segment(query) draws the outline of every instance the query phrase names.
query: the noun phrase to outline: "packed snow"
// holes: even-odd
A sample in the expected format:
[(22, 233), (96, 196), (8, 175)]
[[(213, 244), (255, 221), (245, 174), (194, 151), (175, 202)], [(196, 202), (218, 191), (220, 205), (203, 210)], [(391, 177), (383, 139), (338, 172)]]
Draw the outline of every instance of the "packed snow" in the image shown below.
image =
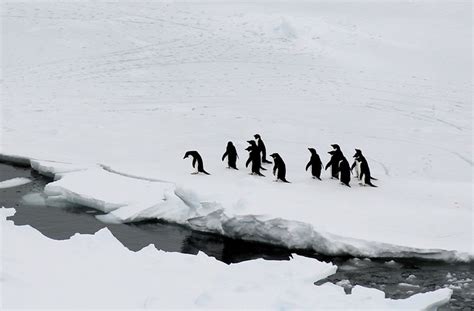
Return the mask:
[[(158, 218), (185, 224), (197, 230), (216, 232), (238, 238), (263, 241), (295, 248), (311, 248), (323, 253), (378, 257), (410, 256), (451, 260), (471, 260), (473, 255), (472, 172), (472, 48), (470, 40), (472, 28), (470, 1), (358, 1), (250, 3), (224, 2), (200, 3), (136, 2), (2, 1), (2, 55), (2, 85), (1, 152), (38, 160), (38, 169), (58, 179), (45, 188), (49, 196), (107, 211), (102, 221), (125, 222), (149, 218)], [(325, 172), (322, 181), (314, 180), (304, 168), (310, 156), (307, 147), (315, 147), (325, 164), (332, 143), (338, 143), (350, 161), (355, 147), (364, 151), (379, 188), (360, 187), (353, 179), (351, 188), (341, 186)], [(250, 176), (244, 166), (246, 141), (259, 132), (269, 153), (278, 152), (286, 162), (289, 184), (274, 183), (269, 165), (265, 178)], [(211, 176), (191, 175), (191, 164), (182, 159), (186, 150), (199, 150)], [(233, 141), (239, 154), (238, 171), (228, 170), (220, 159), (228, 140)]]
[(237, 264), (227, 265), (203, 254), (189, 255), (178, 253), (166, 253), (149, 246), (138, 252), (131, 252), (122, 246), (106, 228), (92, 235), (76, 235), (68, 240), (49, 240), (29, 226), (16, 226), (5, 218), (14, 214), (14, 209), (0, 208), (1, 238), (2, 243), (0, 279), (2, 290), (0, 305), (2, 309), (19, 308), (71, 309), (110, 308), (168, 308), (191, 309), (226, 308), (231, 304), (233, 308), (284, 309), (308, 308), (313, 309), (384, 309), (427, 310), (447, 303), (452, 293), (451, 289), (442, 289), (397, 300), (385, 299), (383, 292), (358, 286), (353, 287), (351, 295), (346, 295), (342, 287), (329, 283), (317, 286), (313, 283), (336, 272), (336, 266), (296, 255), (289, 261), (267, 261), (260, 259)]
[(18, 178), (7, 179), (9, 180), (0, 181), (0, 189), (4, 188), (8, 188), (20, 186), (31, 182), (32, 181), (28, 178), (16, 177)]

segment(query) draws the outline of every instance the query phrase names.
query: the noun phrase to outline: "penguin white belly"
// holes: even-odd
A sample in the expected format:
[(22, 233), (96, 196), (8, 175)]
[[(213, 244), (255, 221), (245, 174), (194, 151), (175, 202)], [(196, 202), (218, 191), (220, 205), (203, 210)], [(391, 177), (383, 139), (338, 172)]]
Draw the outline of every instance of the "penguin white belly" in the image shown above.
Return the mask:
[(358, 161), (356, 161), (355, 172), (357, 178), (360, 178), (360, 171), (361, 173), (360, 168), (360, 162)]

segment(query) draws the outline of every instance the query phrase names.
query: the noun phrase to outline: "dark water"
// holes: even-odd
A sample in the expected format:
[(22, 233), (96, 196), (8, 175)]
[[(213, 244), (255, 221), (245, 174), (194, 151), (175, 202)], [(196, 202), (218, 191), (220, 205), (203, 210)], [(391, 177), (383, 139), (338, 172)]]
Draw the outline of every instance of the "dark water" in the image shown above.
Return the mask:
[[(345, 287), (346, 293), (350, 293), (352, 286), (357, 285), (376, 288), (385, 292), (387, 297), (395, 299), (408, 297), (414, 294), (449, 286), (455, 291), (449, 304), (439, 309), (444, 310), (474, 310), (474, 264), (465, 264), (405, 259), (392, 262), (388, 259), (375, 260), (337, 257), (326, 257), (318, 254), (286, 249), (264, 244), (234, 240), (216, 235), (197, 232), (178, 225), (154, 221), (131, 224), (104, 224), (94, 217), (102, 212), (80, 206), (69, 205), (58, 207), (36, 203), (42, 199), (41, 194), (45, 185), (51, 180), (34, 172), (28, 168), (0, 163), (0, 181), (16, 177), (26, 177), (32, 179), (31, 183), (16, 187), (0, 190), (0, 206), (16, 207), (16, 214), (9, 218), (17, 225), (30, 225), (49, 238), (59, 240), (68, 239), (75, 234), (93, 234), (106, 226), (125, 247), (133, 251), (137, 251), (153, 243), (158, 250), (196, 254), (201, 251), (226, 263), (234, 263), (259, 258), (274, 260), (288, 260), (292, 252), (336, 264), (339, 268), (336, 274), (315, 283), (320, 284), (327, 282), (338, 283)], [(22, 199), (26, 194), (35, 200)]]

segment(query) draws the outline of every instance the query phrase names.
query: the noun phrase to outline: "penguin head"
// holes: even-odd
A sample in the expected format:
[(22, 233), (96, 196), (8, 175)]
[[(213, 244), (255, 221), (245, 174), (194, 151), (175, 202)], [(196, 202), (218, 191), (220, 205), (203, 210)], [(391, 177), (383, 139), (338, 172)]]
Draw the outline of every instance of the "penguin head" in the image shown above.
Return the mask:
[(254, 138), (258, 140), (259, 139), (261, 139), (261, 136), (259, 134), (255, 134), (254, 137)]
[(233, 146), (233, 144), (230, 140), (227, 144), (227, 147), (229, 147)]
[(279, 158), (280, 157), (278, 153), (277, 153), (270, 154), (271, 157), (275, 159), (275, 158)]
[(355, 158), (361, 156), (362, 154), (361, 150), (357, 149), (354, 150), (356, 151), (355, 154), (352, 156)]
[(333, 149), (338, 150), (340, 150), (340, 148), (338, 144), (332, 144), (331, 147), (332, 145)]
[(256, 142), (253, 140), (248, 140), (247, 142), (252, 146), (256, 146)]
[(316, 150), (313, 148), (308, 148), (308, 150), (309, 150), (311, 154), (317, 154)]
[(189, 152), (186, 152), (183, 158), (184, 159), (185, 159), (189, 156)]

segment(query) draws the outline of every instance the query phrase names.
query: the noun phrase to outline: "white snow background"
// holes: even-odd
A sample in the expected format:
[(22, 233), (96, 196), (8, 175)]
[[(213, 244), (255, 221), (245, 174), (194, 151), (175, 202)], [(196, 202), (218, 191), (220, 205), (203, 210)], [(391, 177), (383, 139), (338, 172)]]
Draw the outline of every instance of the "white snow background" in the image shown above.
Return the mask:
[[(195, 229), (298, 248), (310, 248), (322, 253), (377, 257), (411, 256), (465, 261), (473, 258), (472, 221), (472, 4), (467, 1), (340, 1), (239, 3), (234, 1), (177, 3), (153, 1), (146, 2), (6, 1), (1, 3), (2, 43), (1, 152), (31, 158), (33, 167), (58, 179), (45, 188), (50, 200), (67, 200), (110, 212), (101, 220), (127, 222), (156, 217), (188, 225)], [(315, 147), (326, 164), (331, 143), (338, 143), (350, 162), (355, 148), (363, 149), (379, 188), (359, 187), (354, 180), (349, 190), (323, 173), (323, 181), (314, 180), (303, 170), (310, 156), (307, 147)], [(274, 183), (268, 167), (265, 178), (250, 176), (244, 167), (246, 140), (261, 133), (269, 153), (279, 152), (287, 164), (287, 177), (292, 184)], [(185, 150), (199, 150), (211, 176), (193, 175), (190, 161), (182, 159)], [(233, 140), (239, 153), (239, 171), (228, 170), (220, 160), (228, 140)]]

